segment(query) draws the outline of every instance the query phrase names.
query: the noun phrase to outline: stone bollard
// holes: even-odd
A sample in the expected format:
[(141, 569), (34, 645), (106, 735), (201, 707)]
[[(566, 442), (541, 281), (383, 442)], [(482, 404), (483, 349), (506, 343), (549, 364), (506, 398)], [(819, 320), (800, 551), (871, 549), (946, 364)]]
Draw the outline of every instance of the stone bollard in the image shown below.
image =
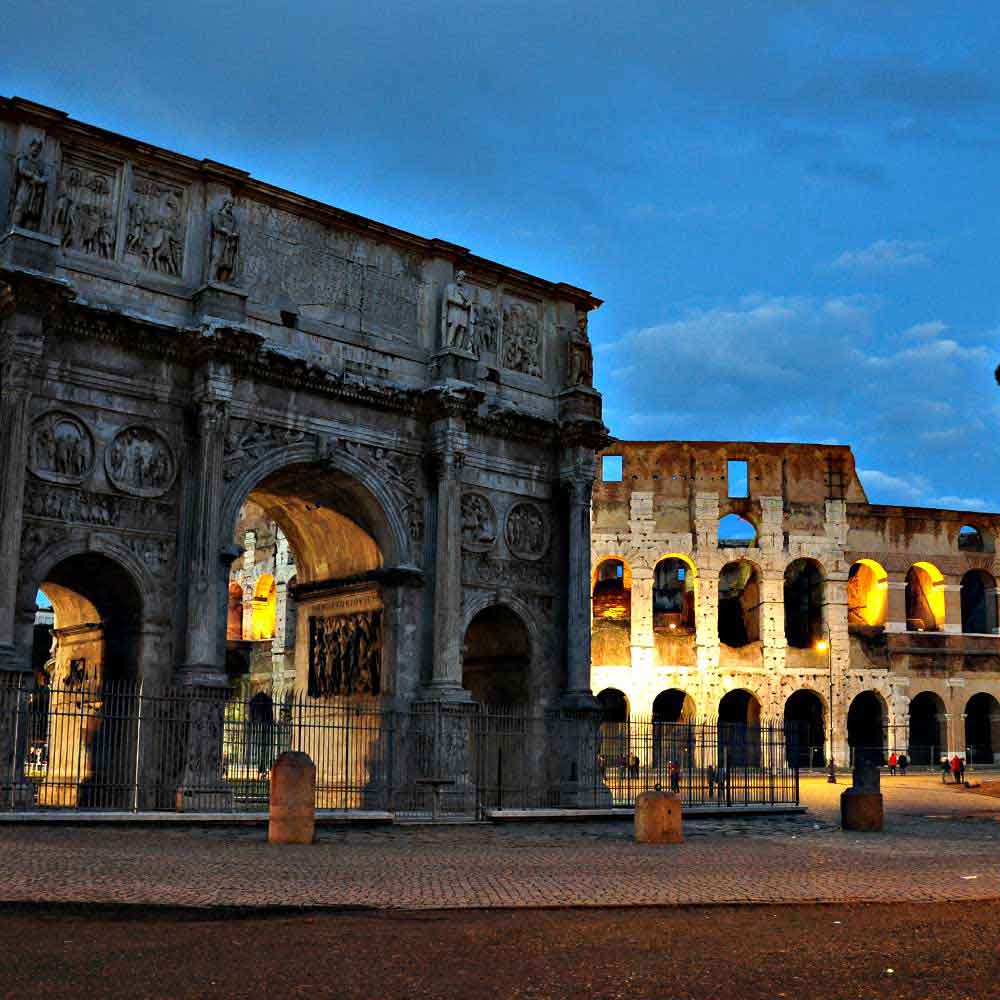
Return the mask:
[(307, 754), (289, 750), (278, 757), (271, 769), (270, 788), (270, 803), (268, 839), (270, 843), (283, 844), (310, 844), (314, 841), (315, 825), (315, 766)]
[(682, 809), (680, 799), (675, 794), (662, 791), (657, 785), (655, 790), (642, 793), (636, 797), (635, 812), (635, 838), (638, 843), (683, 843), (682, 820)]
[(842, 793), (840, 802), (842, 829), (859, 832), (882, 832), (884, 825), (883, 797), (880, 791), (880, 780), (879, 761), (875, 759), (867, 759), (863, 756), (856, 762), (853, 772), (853, 786)]

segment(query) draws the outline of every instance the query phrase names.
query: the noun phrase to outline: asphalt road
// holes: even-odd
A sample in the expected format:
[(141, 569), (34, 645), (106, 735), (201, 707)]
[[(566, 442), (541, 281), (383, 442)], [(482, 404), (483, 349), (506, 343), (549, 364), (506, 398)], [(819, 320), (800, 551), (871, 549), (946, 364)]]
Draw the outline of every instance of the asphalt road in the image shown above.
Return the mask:
[(20, 905), (0, 905), (0, 995), (9, 998), (265, 997), (422, 998), (640, 998), (713, 1000), (891, 998), (901, 1000), (989, 1000), (1000, 996), (1000, 902), (927, 904), (530, 910), (400, 911), (211, 911)]

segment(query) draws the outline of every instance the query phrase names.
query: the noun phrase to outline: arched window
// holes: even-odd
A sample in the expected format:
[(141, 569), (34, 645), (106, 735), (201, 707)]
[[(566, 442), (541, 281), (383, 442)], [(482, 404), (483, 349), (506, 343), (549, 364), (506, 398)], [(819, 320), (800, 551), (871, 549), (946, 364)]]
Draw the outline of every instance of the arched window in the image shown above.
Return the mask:
[(754, 565), (746, 560), (740, 560), (723, 566), (719, 579), (718, 626), (720, 642), (735, 649), (760, 640), (760, 603), (761, 599), (759, 575)]
[(227, 622), (227, 640), (233, 640), (237, 641), (242, 639), (243, 615), (243, 591), (238, 583), (233, 582), (229, 584)]
[(968, 700), (965, 710), (965, 745), (970, 763), (991, 764), (1000, 762), (1000, 702), (991, 694), (983, 692), (974, 695)]
[(818, 566), (813, 560), (797, 559), (788, 565), (785, 571), (784, 588), (785, 633), (788, 644), (795, 648), (810, 648), (823, 637), (823, 619), (824, 589), (823, 578)]
[(653, 594), (653, 622), (654, 630), (666, 633), (691, 634), (695, 629), (695, 588), (693, 568), (685, 559), (670, 557), (660, 561), (655, 567)]
[(947, 729), (944, 701), (934, 692), (926, 691), (918, 694), (910, 701), (909, 708), (908, 742), (909, 758), (912, 763), (932, 765), (936, 763), (947, 749)]
[(592, 665), (597, 666), (614, 666), (631, 665), (630, 639), (631, 615), (631, 572), (622, 559), (609, 557), (602, 560), (595, 569), (592, 597)]
[(984, 570), (969, 570), (961, 579), (961, 612), (963, 633), (995, 634), (997, 627), (997, 613), (996, 580)]
[(849, 625), (876, 626), (884, 626), (887, 610), (888, 583), (886, 570), (878, 563), (869, 559), (862, 559), (851, 566), (847, 589)]
[(847, 720), (848, 736), (852, 764), (862, 756), (871, 761), (884, 764), (887, 713), (883, 699), (875, 691), (864, 691), (855, 697), (849, 707)]
[(720, 519), (718, 527), (718, 543), (720, 547), (750, 547), (754, 545), (756, 538), (756, 529), (750, 521), (734, 513), (729, 513)]
[(270, 574), (262, 574), (258, 580), (254, 591), (252, 621), (252, 640), (264, 640), (273, 639), (275, 633), (276, 615), (276, 586), (274, 577)]
[(920, 562), (913, 565), (907, 574), (906, 581), (906, 602), (907, 630), (912, 631), (938, 631), (945, 620), (944, 583), (943, 576), (939, 570), (928, 562)]
[(958, 549), (962, 551), (977, 552), (992, 551), (992, 546), (987, 547), (985, 534), (978, 528), (969, 524), (965, 524), (960, 528), (958, 536)]

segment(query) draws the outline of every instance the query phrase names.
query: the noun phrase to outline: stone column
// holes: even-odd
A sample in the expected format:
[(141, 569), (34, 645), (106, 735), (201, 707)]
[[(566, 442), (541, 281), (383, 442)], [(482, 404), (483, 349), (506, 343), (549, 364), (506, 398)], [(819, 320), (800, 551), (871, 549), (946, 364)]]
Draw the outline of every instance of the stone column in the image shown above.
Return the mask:
[(223, 655), (224, 630), (220, 631), (220, 605), (228, 602), (228, 562), (223, 562), (220, 518), (223, 489), (222, 470), (229, 401), (232, 391), (232, 381), (225, 372), (213, 369), (203, 374), (201, 387), (195, 398), (197, 429), (196, 450), (192, 490), (190, 545), (186, 652), (183, 673), (185, 683), (226, 686)]
[(654, 576), (654, 570), (647, 566), (632, 566), (630, 622), (631, 665), (633, 670), (642, 670), (653, 667), (655, 660), (655, 641), (653, 631), (653, 615), (652, 611)]
[(885, 628), (886, 633), (901, 633), (906, 631), (906, 581), (889, 579), (887, 583), (887, 602)]
[(944, 623), (940, 623), (940, 630), (945, 633), (958, 634), (962, 632), (961, 595), (961, 585), (957, 583), (945, 583), (940, 586), (944, 593), (945, 609)]
[(437, 497), (435, 555), (433, 657), (430, 690), (433, 697), (445, 700), (468, 700), (469, 694), (462, 688), (462, 557), (461, 478), (467, 441), (463, 419), (448, 414), (432, 424), (432, 445), (437, 477)]
[[(697, 662), (698, 670), (704, 674), (710, 674), (717, 669), (720, 655), (718, 625), (718, 600), (719, 582), (718, 571), (713, 562), (699, 567), (696, 601), (696, 624)], [(704, 706), (698, 705), (699, 712), (705, 712)]]
[(763, 664), (768, 671), (774, 672), (783, 670), (785, 664), (787, 644), (785, 633), (784, 610), (784, 574), (776, 571), (762, 573), (760, 617)]
[(6, 321), (0, 380), (0, 672), (30, 673), (30, 662), (19, 660), (17, 652), (16, 621), (24, 499), (30, 430), (29, 411), (35, 369), (42, 355), (42, 315), (18, 313)]
[(571, 708), (596, 709), (597, 705), (591, 690), (591, 501), (596, 469), (596, 460), (592, 451), (575, 446), (564, 454), (560, 476), (567, 493), (568, 532), (567, 537), (567, 625), (566, 646), (567, 680), (564, 705)]

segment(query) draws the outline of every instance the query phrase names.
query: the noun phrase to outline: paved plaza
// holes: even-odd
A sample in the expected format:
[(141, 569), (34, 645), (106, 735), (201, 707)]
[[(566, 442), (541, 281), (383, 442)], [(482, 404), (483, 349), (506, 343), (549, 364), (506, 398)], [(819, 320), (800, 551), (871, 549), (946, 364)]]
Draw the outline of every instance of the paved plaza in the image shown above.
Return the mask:
[(926, 774), (883, 780), (888, 820), (884, 835), (844, 833), (837, 824), (837, 798), (844, 785), (829, 786), (820, 778), (803, 779), (803, 795), (810, 812), (799, 816), (686, 822), (686, 842), (678, 847), (636, 845), (630, 822), (325, 828), (312, 847), (269, 846), (263, 829), (218, 827), (0, 826), (0, 901), (90, 902), (180, 906), (426, 908), (608, 906), (782, 902), (951, 901), (1000, 898), (1000, 800), (949, 786)]

